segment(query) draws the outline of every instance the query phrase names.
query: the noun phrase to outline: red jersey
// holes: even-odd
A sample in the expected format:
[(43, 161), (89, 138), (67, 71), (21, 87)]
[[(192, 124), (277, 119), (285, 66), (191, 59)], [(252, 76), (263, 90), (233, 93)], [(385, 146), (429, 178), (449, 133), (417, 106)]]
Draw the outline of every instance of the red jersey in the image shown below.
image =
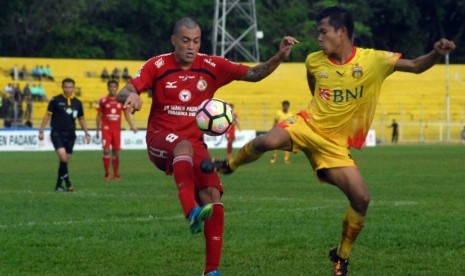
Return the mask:
[(139, 93), (146, 91), (150, 89), (153, 93), (152, 104), (148, 122), (147, 131), (152, 132), (158, 130), (173, 131), (193, 141), (202, 141), (203, 133), (200, 131), (195, 122), (195, 114), (199, 105), (205, 100), (213, 97), (214, 93), (221, 87), (245, 75), (248, 70), (247, 66), (235, 63), (223, 58), (216, 56), (211, 56), (199, 53), (190, 68), (186, 70), (181, 69), (175, 61), (174, 53), (169, 53), (151, 58), (144, 64), (140, 70), (131, 80), (131, 82)]
[(99, 104), (97, 110), (102, 113), (101, 128), (103, 130), (108, 130), (110, 129), (120, 131), (121, 129), (121, 116), (123, 109), (123, 104), (119, 103), (115, 97), (105, 96), (99, 100)]

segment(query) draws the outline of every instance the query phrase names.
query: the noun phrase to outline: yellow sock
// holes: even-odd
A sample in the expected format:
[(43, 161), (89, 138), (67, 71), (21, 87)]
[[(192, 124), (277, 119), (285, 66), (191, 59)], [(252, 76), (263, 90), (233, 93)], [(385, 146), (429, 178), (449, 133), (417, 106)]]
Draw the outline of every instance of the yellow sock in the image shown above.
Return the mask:
[(364, 224), (364, 217), (359, 213), (349, 206), (346, 211), (343, 222), (342, 237), (342, 241), (339, 245), (337, 255), (342, 258), (348, 259), (349, 257), (352, 245), (363, 228)]
[(229, 165), (232, 170), (236, 169), (240, 166), (254, 161), (261, 157), (263, 153), (256, 152), (253, 148), (252, 142), (255, 140), (252, 140), (246, 144), (240, 149), (235, 158), (229, 160)]
[(290, 152), (289, 151), (285, 151), (284, 154), (284, 160), (286, 161), (290, 160), (289, 159)]

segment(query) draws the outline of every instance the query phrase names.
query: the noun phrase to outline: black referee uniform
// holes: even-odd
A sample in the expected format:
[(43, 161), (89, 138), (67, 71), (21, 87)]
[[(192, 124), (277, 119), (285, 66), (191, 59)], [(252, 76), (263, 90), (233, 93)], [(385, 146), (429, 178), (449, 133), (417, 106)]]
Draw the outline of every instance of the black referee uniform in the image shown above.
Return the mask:
[[(67, 97), (63, 94), (53, 97), (49, 103), (47, 111), (51, 117), (51, 139), (55, 149), (64, 148), (67, 154), (72, 154), (74, 145), (76, 138), (76, 119), (84, 116), (82, 102), (74, 96), (70, 97)], [(59, 191), (63, 190), (62, 183), (63, 179), (65, 182), (67, 187), (67, 191), (72, 191), (74, 188), (69, 179), (68, 167), (66, 162), (60, 162), (56, 186), (56, 190)]]

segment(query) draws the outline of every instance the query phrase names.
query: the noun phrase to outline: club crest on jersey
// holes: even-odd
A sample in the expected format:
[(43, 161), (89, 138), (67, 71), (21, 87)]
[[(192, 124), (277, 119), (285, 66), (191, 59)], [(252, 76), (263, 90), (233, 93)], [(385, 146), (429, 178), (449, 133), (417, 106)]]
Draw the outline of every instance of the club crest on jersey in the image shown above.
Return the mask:
[(356, 79), (358, 79), (362, 77), (364, 73), (363, 72), (363, 68), (357, 64), (356, 65), (353, 69), (352, 72), (352, 77)]
[(179, 99), (184, 102), (188, 102), (191, 98), (191, 92), (189, 90), (185, 89), (183, 89), (179, 94)]
[(207, 89), (208, 85), (206, 81), (207, 80), (201, 79), (199, 79), (196, 85), (196, 88), (200, 91), (205, 91)]

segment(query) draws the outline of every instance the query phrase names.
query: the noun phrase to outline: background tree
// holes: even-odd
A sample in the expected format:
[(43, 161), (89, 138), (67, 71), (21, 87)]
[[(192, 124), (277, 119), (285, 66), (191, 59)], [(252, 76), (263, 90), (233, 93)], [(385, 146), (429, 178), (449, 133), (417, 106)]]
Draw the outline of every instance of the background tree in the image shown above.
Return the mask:
[[(174, 22), (182, 16), (193, 16), (203, 28), (202, 49), (204, 53), (211, 53), (214, 4), (213, 0), (179, 0), (175, 1), (163, 0), (134, 0), (130, 1), (116, 0), (112, 1), (98, 0), (17, 0), (3, 2), (0, 11), (0, 52), (4, 56), (117, 59), (135, 59), (144, 60), (154, 55), (172, 50), (170, 39)], [(459, 44), (465, 40), (465, 1), (447, 0), (438, 1), (428, 0), (355, 0), (351, 1), (317, 0), (264, 0), (256, 2), (258, 29), (264, 31), (264, 38), (260, 40), (260, 56), (263, 61), (276, 52), (281, 36), (292, 35), (302, 42), (293, 50), (290, 61), (302, 62), (310, 51), (318, 50), (315, 16), (322, 8), (337, 5), (344, 7), (353, 12), (356, 25), (356, 45), (401, 52), (407, 57), (414, 57), (431, 50), (432, 44), (441, 37), (446, 37), (455, 41), (458, 46), (450, 62), (465, 63), (465, 48)]]

